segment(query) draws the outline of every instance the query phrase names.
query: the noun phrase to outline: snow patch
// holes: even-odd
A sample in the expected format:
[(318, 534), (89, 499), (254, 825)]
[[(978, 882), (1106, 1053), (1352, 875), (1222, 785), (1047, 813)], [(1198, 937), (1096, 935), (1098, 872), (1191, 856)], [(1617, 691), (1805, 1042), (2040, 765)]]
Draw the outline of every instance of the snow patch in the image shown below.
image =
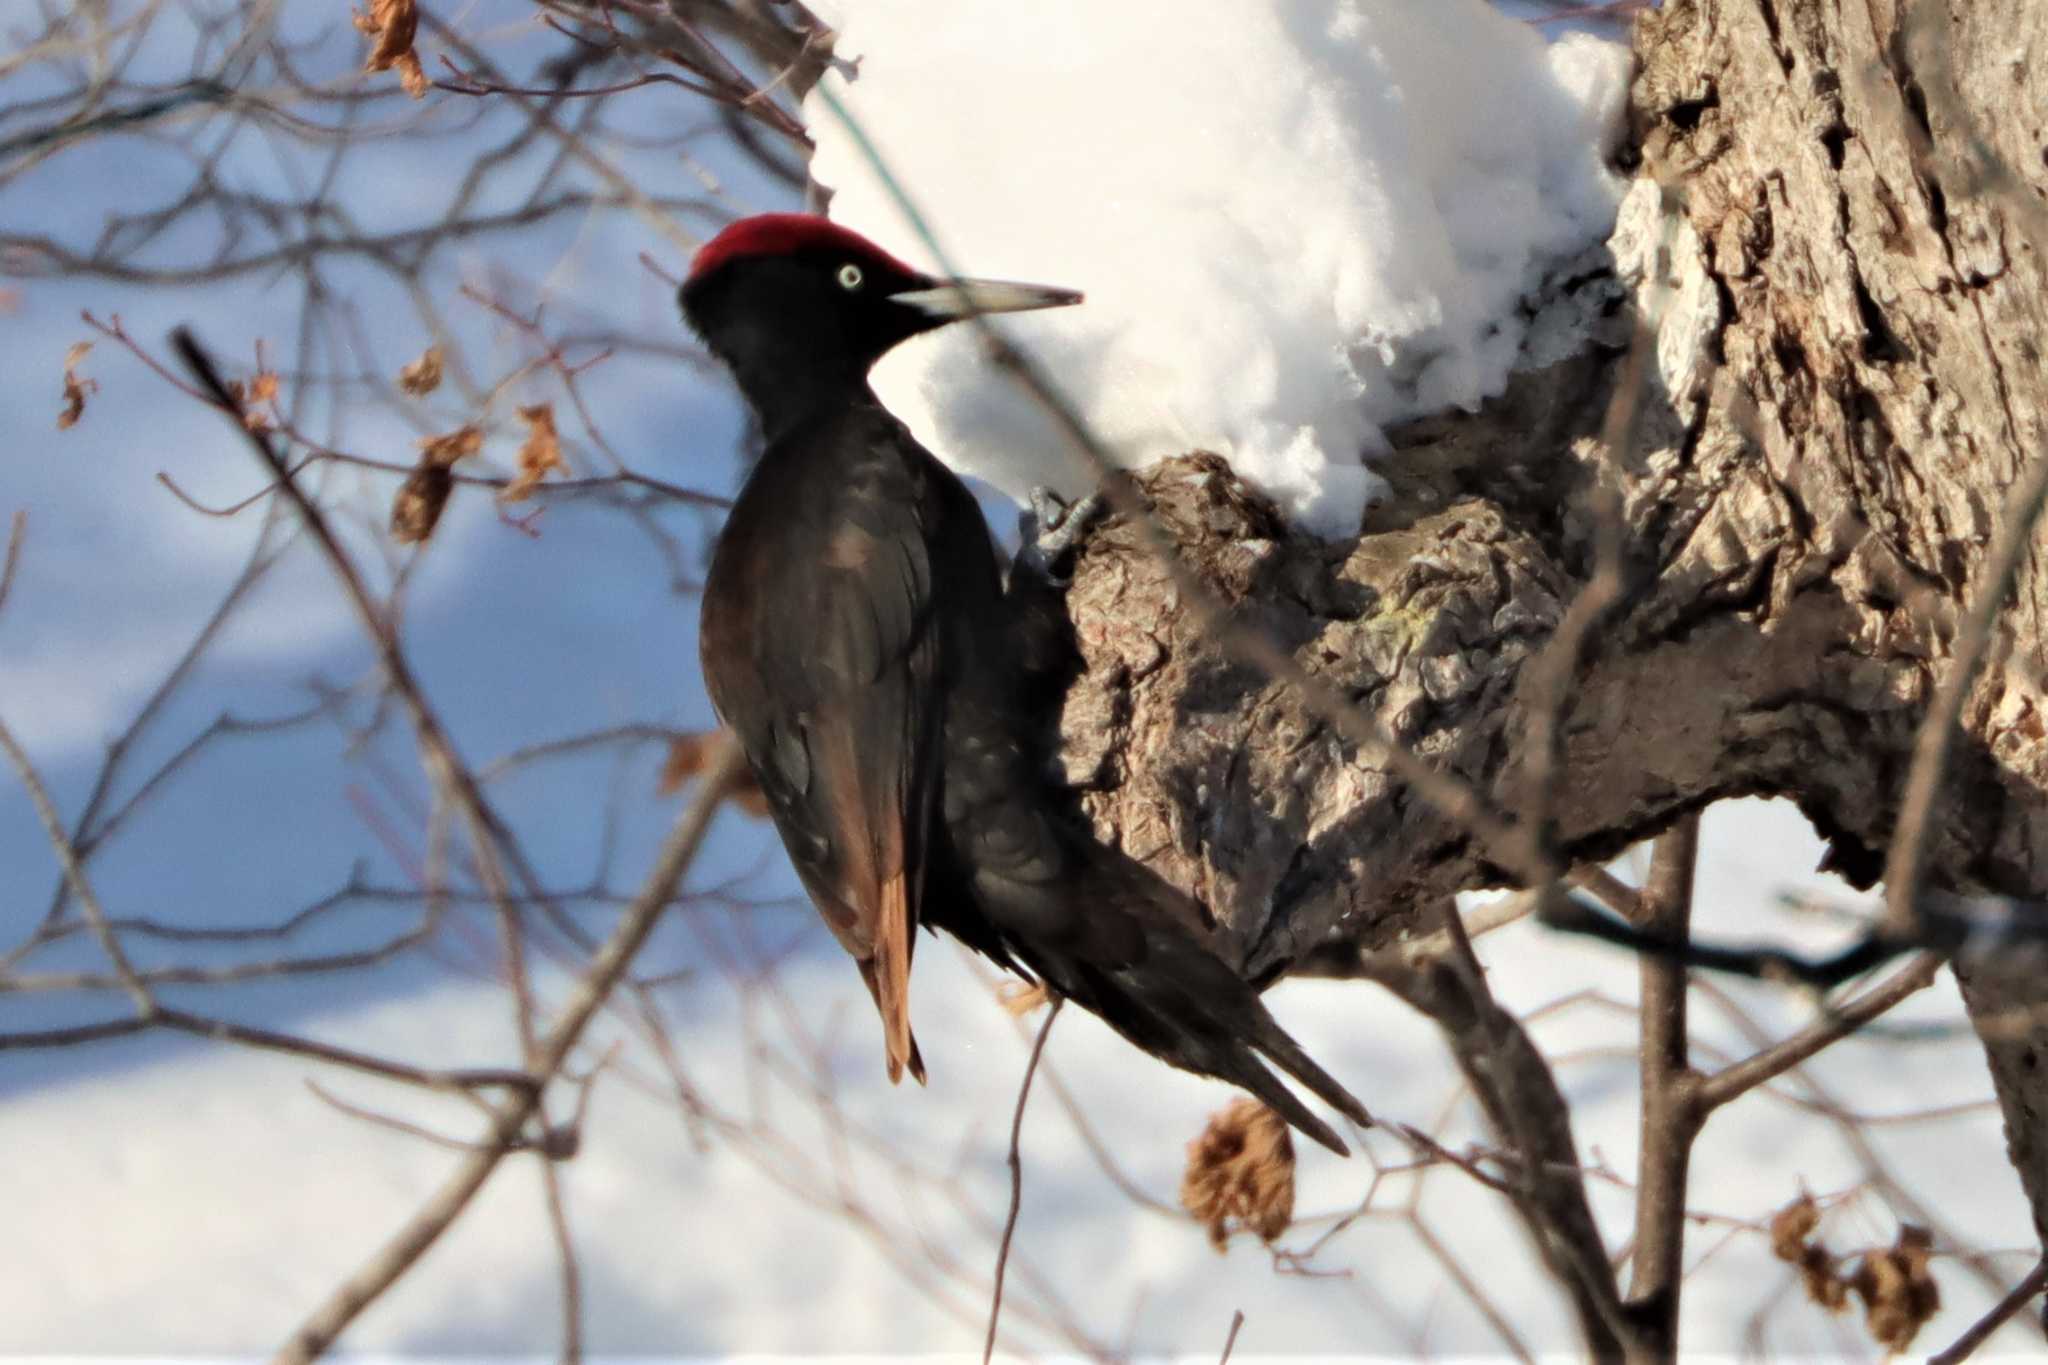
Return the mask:
[[(1012, 323), (1122, 464), (1136, 467), (1194, 447), (1214, 449), (1318, 534), (1350, 535), (1378, 481), (1367, 466), (1391, 423), (1451, 407), (1471, 408), (1502, 389), (1526, 328), (1518, 306), (1551, 268), (1607, 236), (1622, 187), (1605, 165), (1625, 99), (1630, 59), (1622, 47), (1580, 33), (1554, 43), (1478, 0), (1302, 0), (1189, 10), (1168, 0), (1043, 0), (1024, 6), (1005, 0), (820, 0), (812, 7), (839, 31), (836, 54), (849, 61), (822, 84), (860, 123), (963, 273), (1065, 285), (1087, 292), (1086, 305)], [(1039, 483), (1071, 493), (1092, 481), (1033, 403), (987, 365), (969, 329), (950, 329), (905, 345), (876, 368), (877, 392), (947, 462), (1018, 497)], [(812, 174), (834, 192), (831, 215), (925, 268), (936, 266), (846, 127), (816, 91), (804, 111), (818, 143)]]

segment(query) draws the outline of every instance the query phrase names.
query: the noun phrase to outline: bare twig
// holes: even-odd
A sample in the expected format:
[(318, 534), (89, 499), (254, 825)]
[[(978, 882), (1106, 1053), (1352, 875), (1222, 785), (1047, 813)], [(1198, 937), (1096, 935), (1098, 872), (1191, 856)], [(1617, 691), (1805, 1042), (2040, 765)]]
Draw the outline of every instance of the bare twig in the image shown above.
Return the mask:
[[(189, 330), (181, 328), (172, 333), (172, 346), (197, 380), (206, 399), (234, 419), (234, 425), (284, 493), (322, 553), (379, 656), (391, 690), (406, 709), (434, 785), (443, 788), (467, 825), (478, 870), (501, 913), (523, 1033), (530, 1027), (516, 916), (499, 862), (509, 865), (531, 895), (545, 897), (544, 886), (456, 748), (417, 680), (400, 644), (395, 614), (377, 602), (320, 509), (289, 472), (288, 466), (264, 433), (245, 423), (241, 400), (223, 381), (212, 359)], [(545, 898), (541, 908), (571, 942), (584, 943), (583, 933)]]
[(159, 1013), (156, 1002), (127, 955), (87, 877), (86, 870), (35, 767), (4, 721), (0, 721), (0, 751), (6, 754), (29, 795), (73, 895), (78, 899), (93, 933), (134, 1004), (137, 1016), (147, 1022)]
[(27, 514), (26, 509), (17, 509), (10, 520), (10, 530), (3, 563), (0, 563), (0, 611), (4, 611), (14, 585), (26, 536)]
[(1402, 967), (1380, 959), (1370, 964), (1374, 977), (1440, 1026), (1466, 1080), (1504, 1146), (1511, 1171), (1504, 1183), (1515, 1211), (1529, 1227), (1544, 1262), (1571, 1295), (1590, 1355), (1603, 1358), (1619, 1355), (1636, 1343), (1640, 1331), (1623, 1310), (1617, 1285), (1586, 1196), (1571, 1129), (1570, 1112), (1548, 1064), (1518, 1021), (1494, 1001), (1452, 905), (1447, 906), (1444, 925), (1453, 946), (1443, 959)]
[(77, 1046), (140, 1035), (155, 1030), (184, 1033), (195, 1037), (326, 1063), (385, 1079), (451, 1093), (494, 1088), (521, 1090), (532, 1088), (532, 1080), (525, 1072), (486, 1068), (453, 1070), (423, 1068), (312, 1039), (212, 1018), (160, 1004), (148, 1015), (41, 1030), (0, 1033), (0, 1051)]
[[(2009, 1283), (1985, 1255), (1964, 1250), (1962, 1239), (1946, 1229), (1943, 1212), (1919, 1199), (1892, 1173), (1887, 1158), (1872, 1142), (1853, 1110), (1839, 1102), (1802, 1062), (1783, 1073), (1805, 1094), (1786, 1097), (1789, 1102), (1801, 1103), (1831, 1120), (1844, 1144), (1866, 1171), (1869, 1183), (1900, 1221), (1931, 1228), (1942, 1244), (1959, 1248), (1957, 1258), (1991, 1294), (2003, 1294)], [(1773, 1047), (1769, 1032), (1732, 997), (1709, 980), (1695, 982), (1695, 989), (1713, 1003), (1763, 1053)]]
[(422, 1125), (345, 1100), (308, 1077), (304, 1082), (309, 1092), (329, 1107), (346, 1116), (417, 1139), (447, 1150), (470, 1152), (477, 1149), (477, 1144), (436, 1132)]
[(1928, 1358), (1930, 1365), (1953, 1365), (1967, 1358), (2007, 1321), (2028, 1303), (2048, 1289), (2048, 1259), (2042, 1259), (2016, 1286), (1948, 1347)]
[[(2008, 945), (2048, 945), (2048, 928), (2031, 904), (1994, 898), (1964, 898), (1924, 890), (1915, 900), (1919, 909), (1906, 937), (1898, 937), (1888, 919), (1878, 923), (1848, 947), (1822, 957), (1809, 958), (1771, 944), (1733, 944), (1669, 939), (1647, 932), (1579, 898), (1555, 895), (1538, 906), (1538, 918), (1549, 929), (1592, 938), (1695, 969), (1825, 990), (1845, 984), (1901, 956), (1924, 949), (1946, 958), (1990, 939)], [(1984, 911), (2000, 909), (2003, 919), (1994, 923)]]
[(1937, 954), (1923, 954), (1849, 1003), (1832, 1009), (1802, 1031), (1748, 1058), (1701, 1079), (1694, 1094), (1702, 1112), (1711, 1111), (1810, 1058), (1931, 984), (1943, 963)]
[[(277, 490), (277, 485), (271, 483), (236, 501), (221, 507), (212, 507), (200, 502), (185, 491), (165, 471), (158, 471), (155, 476), (158, 482), (177, 499), (191, 510), (210, 517), (230, 518), (265, 499)], [(290, 470), (295, 477), (317, 456), (311, 456)]]
[(540, 1041), (530, 1070), (536, 1084), (496, 1107), (485, 1146), (467, 1158), (437, 1192), (393, 1238), (303, 1322), (274, 1358), (282, 1365), (311, 1361), (329, 1348), (351, 1321), (391, 1286), (447, 1229), (515, 1145), (525, 1124), (539, 1110), (541, 1084), (558, 1072), (648, 936), (695, 856), (741, 760), (737, 746), (728, 741), (717, 746), (702, 773), (700, 792), (667, 837), (642, 888), (596, 956), (560, 1018)]
[(1010, 1200), (997, 1255), (983, 1357), (984, 1365), (992, 1360), (1000, 1318), (1007, 1265), (1021, 1206), (1022, 1168), (1020, 1148), (1022, 1123), (1034, 1075), (1052, 1026), (1064, 1001), (1054, 996), (1032, 1047), (1020, 1087), (1012, 1122), (1007, 1160), (1010, 1177)]
[(1245, 1316), (1242, 1310), (1233, 1310), (1232, 1318), (1219, 1360), (1218, 1365), (1228, 1365), (1240, 1331), (1245, 1321)]
[(555, 1245), (560, 1275), (562, 1328), (561, 1358), (565, 1365), (579, 1365), (583, 1358), (581, 1269), (570, 1224), (561, 1174), (553, 1160), (542, 1164), (543, 1191), (551, 1235)]
[(1470, 1271), (1460, 1263), (1417, 1208), (1410, 1207), (1409, 1220), (1412, 1233), (1442, 1266), (1452, 1283), (1500, 1338), (1508, 1353), (1525, 1365), (1535, 1365), (1536, 1357), (1516, 1331), (1510, 1318), (1492, 1299)]

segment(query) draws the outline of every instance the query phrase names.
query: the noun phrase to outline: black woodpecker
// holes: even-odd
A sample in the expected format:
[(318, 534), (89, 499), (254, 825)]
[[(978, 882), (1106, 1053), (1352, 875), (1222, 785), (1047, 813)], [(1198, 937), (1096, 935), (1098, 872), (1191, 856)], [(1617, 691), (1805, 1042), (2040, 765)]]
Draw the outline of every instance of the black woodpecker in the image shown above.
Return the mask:
[(1022, 570), (1006, 591), (997, 550), (971, 492), (882, 407), (866, 381), (871, 364), (904, 339), (970, 315), (1079, 304), (1078, 292), (1016, 283), (932, 279), (822, 217), (772, 213), (735, 222), (698, 251), (679, 297), (687, 321), (731, 371), (758, 417), (766, 445), (720, 534), (702, 596), (701, 657), (711, 701), (742, 744), (797, 873), (828, 925), (857, 963), (882, 1017), (890, 1078), (925, 1070), (909, 1021), (908, 984), (916, 928), (942, 928), (993, 961), (1091, 1010), (1138, 1047), (1168, 1063), (1245, 1087), (1323, 1145), (1344, 1153), (1339, 1137), (1268, 1070), (1268, 1060), (1362, 1125), (1368, 1113), (1276, 1024), (1253, 989), (1206, 945), (1207, 910), (1087, 830), (1053, 787), (1036, 743)]

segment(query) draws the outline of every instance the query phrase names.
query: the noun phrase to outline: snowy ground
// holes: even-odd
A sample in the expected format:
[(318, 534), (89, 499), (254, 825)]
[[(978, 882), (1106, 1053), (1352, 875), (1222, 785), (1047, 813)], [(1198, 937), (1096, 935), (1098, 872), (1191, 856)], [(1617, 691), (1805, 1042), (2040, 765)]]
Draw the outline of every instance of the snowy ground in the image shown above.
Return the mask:
[[(949, 944), (920, 953), (916, 1007), (933, 1074), (928, 1090), (887, 1088), (869, 1006), (837, 949), (802, 907), (679, 917), (649, 950), (650, 966), (701, 970), (663, 997), (684, 1067), (720, 1121), (692, 1126), (645, 1047), (629, 1046), (596, 1083), (583, 1152), (561, 1169), (578, 1244), (589, 1347), (617, 1356), (977, 1351), (1006, 1180), (1000, 1154), (1028, 1041)], [(463, 1134), (466, 1112), (290, 1059), (163, 1039), (0, 1056), (0, 1200), (12, 1233), (0, 1258), (0, 1353), (240, 1355), (265, 1351), (422, 1202), (457, 1158), (442, 1149), (338, 1113), (305, 1085)], [(235, 356), (292, 328), (290, 291), (260, 276), (228, 287), (155, 291), (28, 280), (0, 335), (0, 513), (30, 509), (29, 549), (0, 629), (0, 716), (21, 733), (67, 813), (79, 809), (106, 740), (126, 726), (262, 536), (257, 517), (199, 518), (154, 483), (161, 469), (203, 501), (232, 502), (258, 483), (248, 457), (211, 419), (104, 340), (85, 366), (104, 385), (73, 432), (53, 432), (60, 363), (83, 308), (115, 313), (150, 346), (183, 319)], [(1024, 1130), (1025, 1191), (1003, 1338), (1018, 1350), (1119, 1349), (1212, 1358), (1240, 1308), (1239, 1359), (1277, 1353), (1501, 1353), (1503, 1344), (1419, 1237), (1424, 1228), (1505, 1312), (1531, 1351), (1571, 1352), (1565, 1315), (1497, 1201), (1453, 1172), (1428, 1176), (1416, 1220), (1390, 1211), (1363, 1219), (1294, 1275), (1253, 1244), (1214, 1255), (1199, 1229), (1118, 1189), (1049, 1085), (1035, 1096)], [(408, 643), (461, 748), (479, 763), (536, 740), (638, 719), (691, 728), (709, 720), (694, 666), (694, 601), (666, 585), (697, 567), (702, 522), (677, 516), (682, 562), (596, 507), (552, 506), (537, 540), (506, 528), (483, 498), (458, 498), (409, 589)], [(362, 874), (402, 881), (403, 861), (378, 821), (405, 826), (412, 757), (403, 741), (370, 750), (401, 778), (387, 784), (337, 724), (220, 745), (166, 788), (93, 862), (96, 887), (114, 911), (186, 922), (266, 922)], [(358, 1352), (548, 1356), (558, 1340), (558, 1268), (531, 1165), (512, 1163), (455, 1230), (347, 1339)], [(513, 1054), (510, 1007), (490, 979), (490, 922), (462, 912), (424, 953), (372, 972), (177, 997), (239, 1018), (430, 1064), (498, 1064)], [(136, 751), (122, 791), (221, 713), (278, 717), (366, 669), (366, 651), (319, 564), (293, 551)], [(1522, 1010), (1558, 1005), (1535, 1026), (1575, 1104), (1588, 1163), (1627, 1173), (1635, 1153), (1632, 1021), (1600, 1002), (1633, 1000), (1633, 969), (1614, 954), (1518, 926), (1484, 941), (1497, 992)], [(1075, 1011), (1054, 1030), (1049, 1063), (1128, 1184), (1171, 1208), (1182, 1147), (1228, 1092), (1150, 1064)], [(1291, 982), (1274, 992), (1275, 1011), (1374, 1109), (1462, 1140), (1476, 1133), (1431, 1031), (1372, 987)], [(646, 800), (659, 754), (563, 761), (498, 786), (537, 861), (566, 881), (610, 860), (626, 886), (675, 806)], [(1715, 1119), (1695, 1163), (1695, 1205), (1740, 1220), (1764, 1217), (1805, 1186), (1825, 1195), (1868, 1175), (1825, 1115), (1759, 1094)], [(623, 354), (590, 374), (608, 437), (655, 475), (729, 490), (742, 423), (722, 385), (661, 356)], [(1993, 1113), (1981, 1107), (1934, 1124), (1874, 1124), (1871, 1144), (1946, 1227), (2023, 1274), (2031, 1235)], [(1685, 1338), (1702, 1351), (1746, 1351), (1755, 1314), (1777, 1354), (1875, 1355), (1856, 1327), (1807, 1310), (1759, 1235), (1696, 1229)], [(1881, 1034), (1830, 1052), (1813, 1070), (1843, 1105), (1876, 1116), (1988, 1099), (1989, 1083), (1946, 979)], [(643, 249), (680, 264), (636, 222), (611, 215), (534, 232), (516, 260), (464, 259), (465, 279), (539, 279), (562, 320), (586, 311), (680, 341), (666, 288), (628, 264)], [(1824, 928), (1769, 909), (1780, 887), (1807, 885), (1817, 845), (1789, 809), (1746, 803), (1710, 815), (1701, 920), (1709, 931), (1801, 941)], [(101, 212), (177, 189), (182, 170), (123, 142), (0, 190), (0, 213), (62, 238), (91, 233)], [(1, 921), (16, 933), (40, 917), (56, 875), (26, 798), (0, 782)], [(1371, 1167), (1304, 1152), (1296, 1249), (1362, 1198)], [(702, 888), (769, 858), (751, 894), (795, 894), (760, 825), (728, 818), (693, 883)], [(373, 271), (341, 271), (372, 353), (406, 359), (421, 331)], [(448, 187), (437, 168), (393, 155), (362, 213), (383, 224), (430, 213)], [(120, 1011), (119, 996), (16, 992), (0, 997), (0, 1030), (48, 1027)], [(1943, 1344), (1991, 1300), (1983, 1282), (1942, 1259), (1945, 1308), (1921, 1342)], [(786, 1013), (759, 995), (743, 1010), (717, 960), (775, 957)], [(1826, 1231), (1842, 1247), (1889, 1242), (1896, 1225), (1867, 1197), (1833, 1214)], [(704, 217), (788, 205), (769, 187), (727, 167)], [(1075, 284), (1048, 251), (976, 249), (965, 265)], [(350, 414), (350, 443), (404, 453), (417, 429), (383, 409)], [(367, 908), (317, 930), (310, 945), (332, 951), (388, 932), (393, 912)], [(450, 298), (473, 354), (512, 366), (517, 339)], [(1775, 1034), (1811, 1015), (1783, 991), (1729, 989)], [(478, 31), (517, 32), (524, 6), (492, 0), (462, 12)], [(391, 481), (334, 479), (329, 496), (375, 515)], [(1736, 1056), (1749, 1044), (1705, 1003), (1698, 1037)], [(1626, 1196), (1595, 1182), (1612, 1241), (1625, 1237)], [(32, 963), (48, 972), (99, 965), (83, 944)], [(1449, 294), (1466, 311), (1453, 350), (1477, 350), (1476, 295)], [(277, 172), (258, 147), (228, 164), (254, 181)], [(446, 429), (465, 415), (450, 392), (423, 419)], [(814, 1056), (833, 1090), (822, 1111), (803, 1066)], [(1530, 267), (1504, 255), (1488, 290)], [(606, 795), (625, 793), (609, 850)], [(1218, 146), (1246, 166), (1267, 144)], [(1268, 357), (1283, 371), (1312, 329)], [(1398, 1180), (1373, 1205), (1398, 1210)]]

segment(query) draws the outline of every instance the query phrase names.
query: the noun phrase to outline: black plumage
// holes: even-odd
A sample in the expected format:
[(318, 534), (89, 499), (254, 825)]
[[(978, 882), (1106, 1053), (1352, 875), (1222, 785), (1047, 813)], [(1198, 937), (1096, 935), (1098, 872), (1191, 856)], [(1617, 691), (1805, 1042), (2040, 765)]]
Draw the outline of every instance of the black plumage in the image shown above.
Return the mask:
[(936, 282), (853, 234), (809, 215), (768, 215), (735, 223), (700, 251), (680, 296), (686, 318), (732, 371), (759, 418), (766, 444), (721, 533), (704, 590), (700, 649), (712, 702), (742, 743), (800, 879), (835, 934), (857, 962), (882, 1014), (890, 1077), (925, 1071), (909, 1022), (908, 981), (915, 929), (942, 928), (1003, 967), (1034, 978), (1095, 1013), (1137, 1046), (1174, 1065), (1244, 1086), (1316, 1140), (1340, 1152), (1343, 1144), (1266, 1066), (1268, 1060), (1361, 1124), (1367, 1113), (1276, 1024), (1252, 988), (1206, 945), (1207, 912), (1135, 861), (1095, 840), (1051, 787), (1035, 744), (1030, 692), (1044, 613), (1023, 576), (1006, 591), (997, 552), (973, 495), (876, 401), (865, 376), (873, 361), (901, 340), (964, 315), (1079, 302), (1069, 291), (975, 281)]

